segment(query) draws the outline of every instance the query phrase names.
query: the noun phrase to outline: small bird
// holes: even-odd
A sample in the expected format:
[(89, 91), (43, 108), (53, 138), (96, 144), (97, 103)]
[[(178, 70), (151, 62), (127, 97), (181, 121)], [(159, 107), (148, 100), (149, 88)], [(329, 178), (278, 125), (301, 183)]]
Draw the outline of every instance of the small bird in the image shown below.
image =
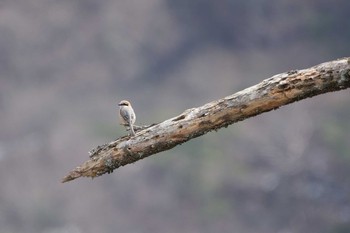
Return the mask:
[(134, 128), (134, 124), (136, 120), (136, 116), (134, 111), (129, 101), (125, 100), (123, 100), (118, 104), (120, 108), (119, 111), (119, 116), (121, 123), (121, 125), (124, 125), (125, 127), (129, 127), (131, 132), (131, 136), (134, 136), (135, 134)]

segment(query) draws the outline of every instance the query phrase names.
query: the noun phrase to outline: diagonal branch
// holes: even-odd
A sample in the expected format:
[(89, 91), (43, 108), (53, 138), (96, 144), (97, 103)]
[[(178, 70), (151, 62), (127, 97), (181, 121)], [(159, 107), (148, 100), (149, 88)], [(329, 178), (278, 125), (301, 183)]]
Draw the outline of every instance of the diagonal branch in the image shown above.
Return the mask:
[(350, 58), (343, 58), (338, 60), (327, 62), (307, 69), (290, 71), (285, 73), (278, 74), (265, 80), (258, 84), (226, 97), (206, 104), (200, 107), (189, 109), (178, 116), (167, 120), (161, 123), (152, 125), (138, 131), (134, 137), (125, 136), (105, 145), (99, 146), (90, 152), (90, 159), (80, 166), (76, 168), (63, 178), (62, 182), (67, 182), (80, 177), (96, 177), (111, 172), (115, 169), (128, 164), (133, 163), (139, 160), (162, 151), (168, 150), (189, 140), (200, 136), (210, 131), (225, 127), (234, 123), (248, 118), (280, 107), (287, 104), (324, 93), (329, 92), (342, 90), (350, 87)]

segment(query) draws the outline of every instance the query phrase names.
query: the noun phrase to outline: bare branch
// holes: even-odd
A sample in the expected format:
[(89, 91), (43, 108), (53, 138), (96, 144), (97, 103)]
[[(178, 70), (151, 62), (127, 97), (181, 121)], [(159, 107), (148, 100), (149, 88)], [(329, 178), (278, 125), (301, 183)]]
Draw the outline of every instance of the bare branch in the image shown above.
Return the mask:
[(158, 124), (152, 125), (138, 131), (134, 137), (129, 137), (125, 136), (105, 145), (99, 146), (90, 152), (90, 159), (69, 173), (61, 182), (67, 182), (80, 177), (90, 177), (94, 178), (103, 174), (112, 172), (116, 168), (132, 163), (156, 153), (170, 149), (189, 140), (200, 136), (210, 131), (225, 127), (234, 123), (248, 118), (280, 107), (284, 105), (323, 93), (342, 90), (350, 87), (350, 58), (343, 58), (338, 60), (327, 62), (307, 69), (299, 70), (295, 70), (279, 74), (267, 79), (256, 85), (221, 99), (206, 104), (200, 107), (186, 110), (180, 115)]

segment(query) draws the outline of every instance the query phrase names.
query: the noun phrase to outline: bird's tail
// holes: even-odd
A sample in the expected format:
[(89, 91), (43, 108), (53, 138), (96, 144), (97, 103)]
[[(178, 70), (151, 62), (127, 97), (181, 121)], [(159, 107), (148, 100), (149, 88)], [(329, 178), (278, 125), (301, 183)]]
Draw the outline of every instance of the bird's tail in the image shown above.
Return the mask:
[(130, 128), (131, 136), (135, 136), (135, 132), (134, 129), (133, 124), (130, 124)]

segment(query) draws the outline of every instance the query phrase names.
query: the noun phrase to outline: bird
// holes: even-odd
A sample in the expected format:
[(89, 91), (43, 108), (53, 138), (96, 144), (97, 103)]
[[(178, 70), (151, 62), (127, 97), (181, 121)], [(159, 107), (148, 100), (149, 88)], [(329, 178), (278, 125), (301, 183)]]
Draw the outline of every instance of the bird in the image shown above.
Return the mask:
[(126, 100), (122, 100), (118, 105), (119, 105), (119, 112), (120, 124), (130, 128), (131, 137), (135, 135), (134, 127), (134, 124), (136, 120), (136, 116), (134, 111), (132, 107), (130, 102)]

